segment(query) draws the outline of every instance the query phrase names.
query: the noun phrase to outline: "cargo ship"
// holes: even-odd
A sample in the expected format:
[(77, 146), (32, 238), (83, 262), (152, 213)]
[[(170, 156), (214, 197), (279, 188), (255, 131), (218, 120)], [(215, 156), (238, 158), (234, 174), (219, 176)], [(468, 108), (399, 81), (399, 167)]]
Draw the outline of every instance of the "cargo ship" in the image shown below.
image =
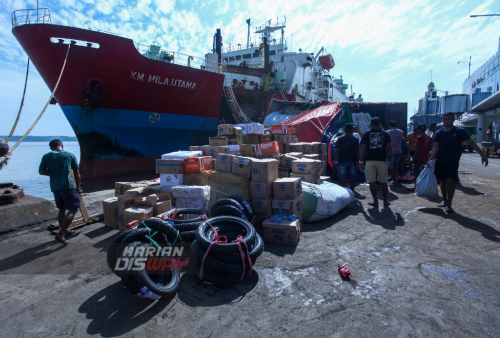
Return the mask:
[(32, 62), (51, 91), (53, 91), (59, 76), (69, 47), (66, 66), (54, 96), (78, 138), (81, 152), (80, 168), (83, 180), (129, 174), (151, 173), (156, 160), (161, 154), (182, 149), (188, 149), (190, 145), (202, 145), (211, 136), (216, 134), (224, 75), (217, 72), (217, 67), (195, 66), (205, 60), (162, 50), (157, 45), (143, 46), (130, 39), (109, 33), (52, 24), (49, 9), (17, 10), (12, 13), (12, 32)]
[[(66, 59), (66, 65), (54, 96), (54, 103), (58, 103), (74, 131), (79, 142), (81, 154), (80, 169), (84, 183), (91, 180), (128, 175), (152, 174), (155, 162), (162, 154), (204, 144), (216, 133), (218, 123), (221, 118), (230, 123), (242, 123), (259, 122), (271, 125), (325, 102), (362, 100), (360, 94), (357, 99), (346, 93), (347, 85), (329, 73), (334, 66), (334, 60), (322, 47), (319, 53), (290, 52), (284, 35), (285, 22), (269, 21), (255, 28), (256, 38), (251, 42), (249, 32), (246, 49), (223, 41), (221, 31), (215, 32), (213, 50), (203, 58), (199, 58), (163, 49), (154, 43), (147, 46), (108, 32), (52, 24), (49, 8), (29, 9), (12, 12), (12, 32), (37, 69), (50, 90), (54, 89)], [(283, 111), (270, 112), (273, 100), (296, 102)], [(276, 40), (271, 35), (281, 30), (281, 39)], [(247, 22), (250, 31), (250, 18)]]

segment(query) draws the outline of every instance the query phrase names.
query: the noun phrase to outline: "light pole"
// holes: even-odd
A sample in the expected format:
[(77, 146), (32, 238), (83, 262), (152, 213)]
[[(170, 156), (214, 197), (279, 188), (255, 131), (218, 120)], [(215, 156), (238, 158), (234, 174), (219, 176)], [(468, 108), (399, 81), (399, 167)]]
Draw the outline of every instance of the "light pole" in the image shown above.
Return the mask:
[(487, 14), (483, 15), (470, 15), (471, 18), (476, 17), (485, 17), (496, 16), (500, 16), (500, 14)]
[(468, 63), (469, 65), (469, 78), (470, 76), (471, 62), (471, 55), (468, 62), (464, 61), (459, 61), (458, 64), (463, 63)]

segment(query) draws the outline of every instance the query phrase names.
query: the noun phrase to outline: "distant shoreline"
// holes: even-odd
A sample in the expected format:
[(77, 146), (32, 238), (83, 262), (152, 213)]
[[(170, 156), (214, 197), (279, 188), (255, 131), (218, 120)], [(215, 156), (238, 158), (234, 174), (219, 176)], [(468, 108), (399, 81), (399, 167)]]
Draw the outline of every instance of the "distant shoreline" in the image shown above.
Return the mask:
[[(76, 137), (68, 136), (27, 136), (23, 142), (49, 142), (54, 139), (59, 139), (63, 142), (74, 142), (78, 141)], [(23, 136), (17, 136), (13, 135), (9, 141), (10, 142), (17, 142)], [(0, 138), (4, 140), (7, 138), (7, 135), (0, 135)]]

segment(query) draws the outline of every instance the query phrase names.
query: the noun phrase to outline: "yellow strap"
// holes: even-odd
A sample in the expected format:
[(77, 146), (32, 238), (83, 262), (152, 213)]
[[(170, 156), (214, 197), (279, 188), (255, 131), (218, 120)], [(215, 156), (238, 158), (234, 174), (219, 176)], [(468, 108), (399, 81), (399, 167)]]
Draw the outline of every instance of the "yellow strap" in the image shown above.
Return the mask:
[(225, 195), (229, 196), (232, 195), (221, 191), (215, 190), (217, 189), (209, 188), (212, 190)]

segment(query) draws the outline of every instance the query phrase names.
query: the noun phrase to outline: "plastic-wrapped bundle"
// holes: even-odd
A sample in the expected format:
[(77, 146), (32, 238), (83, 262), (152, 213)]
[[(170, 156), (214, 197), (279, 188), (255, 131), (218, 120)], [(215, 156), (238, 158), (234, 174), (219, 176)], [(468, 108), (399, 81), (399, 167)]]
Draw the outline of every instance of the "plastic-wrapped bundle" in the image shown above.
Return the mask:
[(326, 181), (319, 185), (302, 182), (304, 210), (302, 217), (303, 217), (303, 222), (313, 222), (325, 219), (334, 215), (350, 203), (354, 201), (354, 194), (352, 190), (340, 186)]

